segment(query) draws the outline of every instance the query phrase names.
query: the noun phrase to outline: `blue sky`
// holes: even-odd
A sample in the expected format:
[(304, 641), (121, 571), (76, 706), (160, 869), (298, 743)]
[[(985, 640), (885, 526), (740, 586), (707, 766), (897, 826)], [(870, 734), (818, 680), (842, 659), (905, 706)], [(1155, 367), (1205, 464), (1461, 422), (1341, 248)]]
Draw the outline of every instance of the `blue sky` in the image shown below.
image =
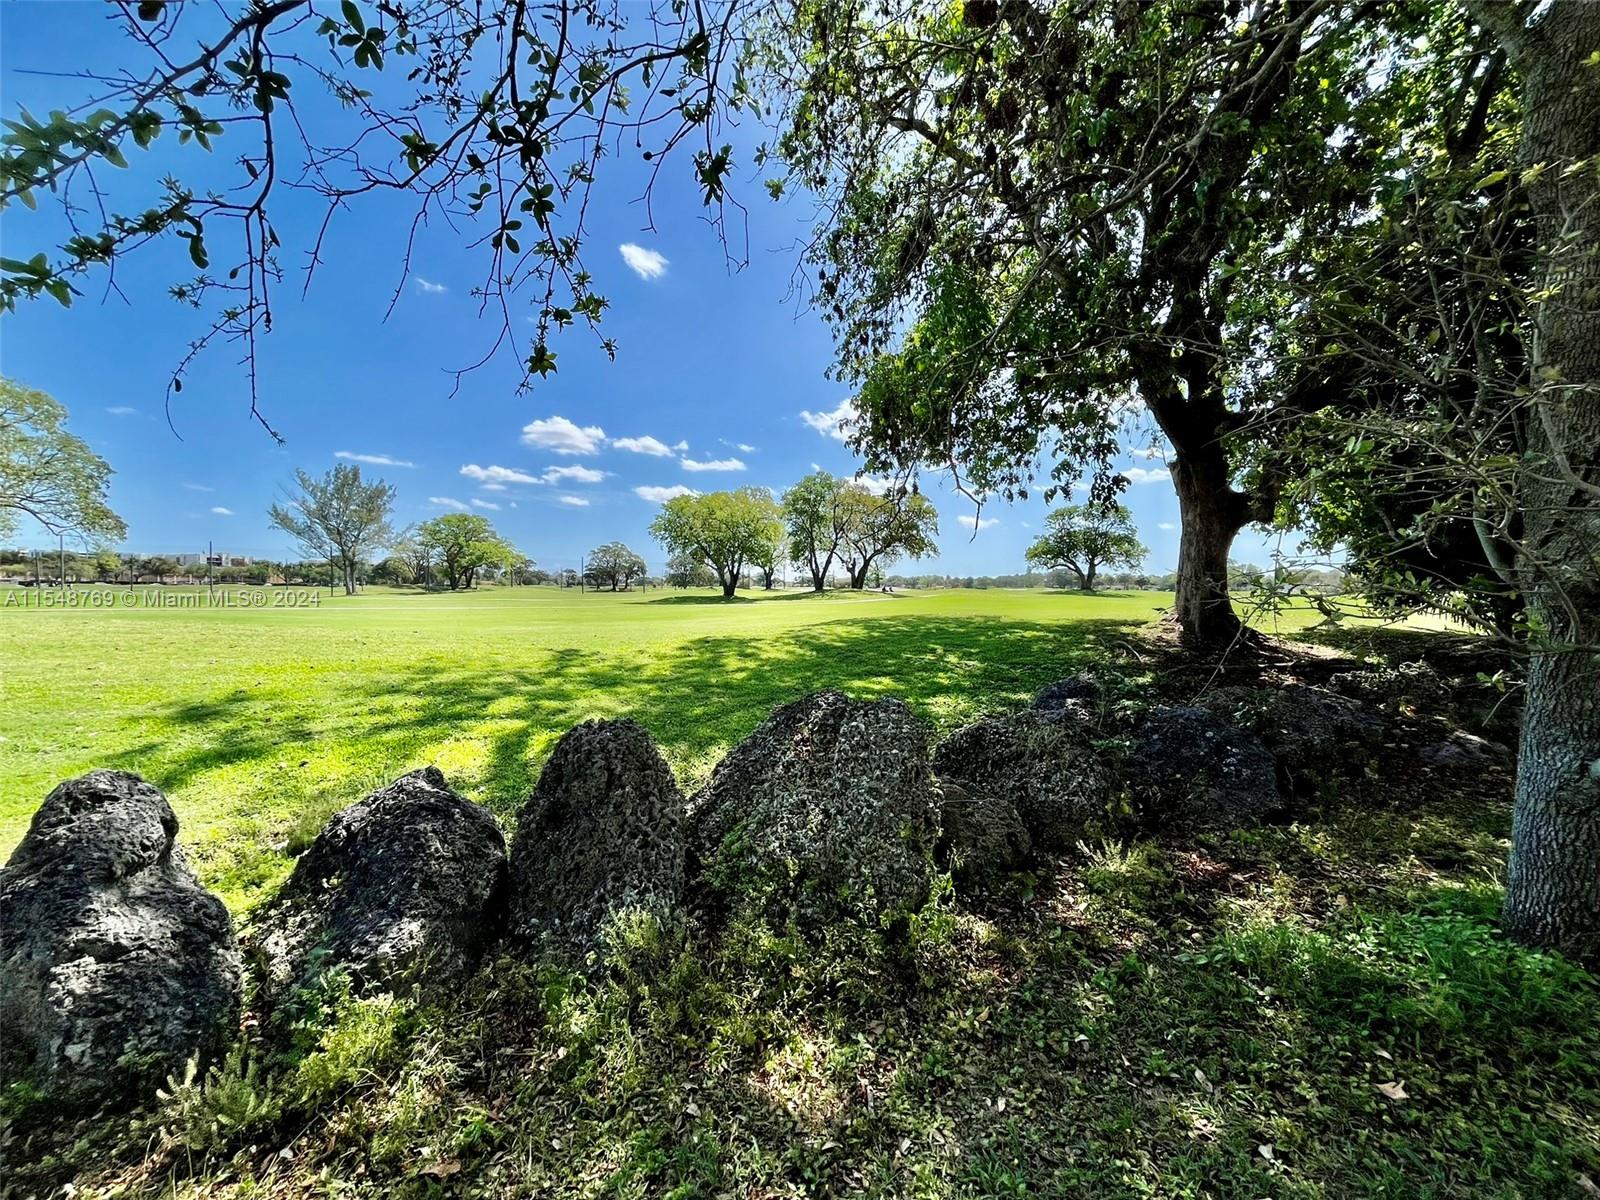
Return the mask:
[[(126, 548), (145, 553), (190, 551), (212, 542), (235, 553), (282, 556), (290, 550), (265, 517), (298, 466), (317, 473), (348, 459), (398, 485), (397, 521), (403, 525), (459, 507), (484, 513), (523, 550), (551, 568), (569, 564), (598, 543), (621, 538), (656, 564), (663, 556), (645, 532), (662, 495), (751, 484), (781, 489), (817, 466), (848, 475), (859, 466), (826, 417), (848, 401), (848, 390), (825, 379), (832, 344), (821, 318), (798, 307), (789, 291), (796, 250), (811, 217), (805, 198), (770, 203), (746, 154), (735, 185), (749, 212), (749, 266), (731, 272), (682, 163), (669, 163), (654, 199), (654, 229), (645, 228), (639, 164), (608, 160), (592, 202), (587, 264), (611, 304), (604, 329), (620, 346), (613, 364), (583, 332), (567, 331), (554, 345), (560, 370), (519, 396), (515, 364), (504, 356), (454, 382), (449, 370), (481, 358), (500, 326), (470, 296), (484, 261), (463, 231), (437, 222), (421, 232), (404, 288), (387, 321), (383, 316), (399, 281), (410, 208), (389, 198), (337, 218), (322, 267), (302, 301), (298, 265), (321, 209), (286, 195), (276, 203), (287, 272), (259, 358), (261, 408), (287, 440), (280, 448), (249, 417), (245, 374), (231, 345), (211, 351), (191, 369), (171, 411), (176, 437), (161, 412), (167, 380), (205, 318), (167, 298), (166, 287), (190, 274), (183, 242), (158, 242), (117, 267), (124, 302), (91, 278), (70, 310), (41, 300), (0, 321), (0, 370), (61, 400), (72, 414), (70, 425), (116, 468), (111, 500), (130, 525)], [(0, 108), (41, 112), (82, 102), (83, 84), (27, 71), (114, 67), (128, 51), (97, 4), (0, 5)], [(976, 574), (1017, 572), (1046, 510), (1041, 502), (986, 505), (975, 537), (973, 505), (931, 473), (922, 482), (941, 511), (940, 556), (908, 569)], [(1122, 464), (1136, 482), (1126, 491), (1155, 572), (1173, 568), (1177, 557), (1177, 504), (1162, 462), (1130, 456)], [(216, 164), (167, 135), (104, 183), (118, 208), (142, 207), (165, 170), (203, 179)], [(35, 214), (14, 206), (0, 217), (0, 250), (23, 258), (61, 240), (62, 218), (46, 200)], [(1246, 531), (1235, 556), (1265, 562), (1271, 541)], [(748, 129), (732, 136), (748, 146), (757, 136)]]

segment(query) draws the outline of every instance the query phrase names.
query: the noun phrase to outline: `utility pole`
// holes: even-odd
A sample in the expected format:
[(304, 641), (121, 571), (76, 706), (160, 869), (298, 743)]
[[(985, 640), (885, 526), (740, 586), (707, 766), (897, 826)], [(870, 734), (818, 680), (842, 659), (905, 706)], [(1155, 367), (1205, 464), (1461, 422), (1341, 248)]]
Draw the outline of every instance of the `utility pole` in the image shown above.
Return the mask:
[(58, 532), (58, 547), (59, 579), (60, 585), (64, 588), (66, 585), (64, 546), (64, 532)]

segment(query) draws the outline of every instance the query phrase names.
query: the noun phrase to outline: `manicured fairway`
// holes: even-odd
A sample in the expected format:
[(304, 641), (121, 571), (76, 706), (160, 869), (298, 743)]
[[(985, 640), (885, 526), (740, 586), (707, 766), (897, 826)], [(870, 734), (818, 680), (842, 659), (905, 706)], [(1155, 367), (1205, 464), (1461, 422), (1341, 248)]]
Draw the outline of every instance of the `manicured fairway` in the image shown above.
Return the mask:
[(556, 738), (584, 718), (634, 716), (655, 735), (687, 790), (702, 781), (722, 753), (782, 701), (831, 685), (861, 696), (901, 695), (938, 728), (949, 729), (987, 709), (1012, 706), (1151, 619), (1171, 597), (1157, 593), (1079, 595), (1043, 592), (953, 591), (882, 595), (759, 593), (728, 603), (708, 593), (585, 594), (542, 588), (430, 595), (374, 589), (356, 598), (322, 596), (316, 608), (25, 608), (0, 606), (0, 854), (9, 854), (42, 797), (60, 780), (96, 766), (134, 769), (168, 791), (201, 874), (236, 906), (247, 904), (288, 867), (285, 851), (314, 833), (327, 815), (408, 769), (436, 763), (459, 789), (506, 817), (515, 812)]

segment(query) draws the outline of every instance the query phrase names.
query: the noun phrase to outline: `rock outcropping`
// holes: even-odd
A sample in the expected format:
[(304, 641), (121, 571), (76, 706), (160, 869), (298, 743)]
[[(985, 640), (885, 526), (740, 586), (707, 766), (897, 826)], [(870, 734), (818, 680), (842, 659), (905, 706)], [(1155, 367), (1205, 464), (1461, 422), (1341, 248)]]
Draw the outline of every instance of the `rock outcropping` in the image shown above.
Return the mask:
[(1045, 849), (1068, 849), (1087, 834), (1100, 831), (1112, 822), (1119, 792), (1113, 775), (1105, 768), (1087, 729), (1071, 711), (1025, 711), (983, 720), (957, 731), (936, 748), (933, 767), (941, 779), (954, 780), (972, 794), (988, 793), (1012, 804), (1035, 845)]
[(61, 784), (48, 796), (0, 877), (0, 1087), (26, 1080), (60, 1103), (87, 1105), (144, 1099), (192, 1058), (203, 1062), (218, 1053), (236, 1029), (241, 980), (240, 959), (230, 918), (222, 902), (198, 883), (175, 842), (178, 822), (163, 793), (134, 774), (99, 769)]
[(727, 755), (691, 803), (691, 850), (701, 888), (714, 904), (757, 906), (773, 920), (812, 925), (839, 916), (883, 927), (919, 908), (929, 896), (935, 872), (932, 855), (938, 828), (939, 795), (930, 770), (927, 729), (899, 700), (860, 701), (826, 690), (781, 707)]
[(1231, 725), (1205, 708), (1167, 706), (1153, 709), (1134, 733), (1135, 746), (1125, 765), (1139, 820), (1147, 826), (1234, 828), (1257, 824), (1282, 810), (1276, 759), (1256, 735)]
[(250, 943), (263, 964), (267, 1006), (278, 1007), (298, 989), (316, 987), (331, 968), (344, 972), (357, 992), (419, 988), (425, 995), (440, 995), (467, 977), (504, 921), (506, 860), (503, 837), (488, 811), (454, 793), (436, 767), (413, 772), (335, 815), (299, 860), (284, 886), (256, 917)]
[(667, 764), (647, 731), (632, 720), (589, 721), (567, 732), (558, 743), (520, 814), (510, 857), (512, 885), (511, 930), (524, 943), (581, 951), (599, 944), (611, 919), (631, 909), (664, 915), (677, 906), (682, 885), (685, 854), (685, 803)]

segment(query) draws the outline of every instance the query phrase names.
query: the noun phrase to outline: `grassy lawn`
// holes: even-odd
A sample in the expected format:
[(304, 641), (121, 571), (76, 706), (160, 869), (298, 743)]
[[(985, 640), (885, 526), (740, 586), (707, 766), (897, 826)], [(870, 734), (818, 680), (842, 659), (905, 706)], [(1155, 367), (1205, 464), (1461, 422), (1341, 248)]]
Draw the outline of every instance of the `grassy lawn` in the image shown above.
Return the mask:
[[(955, 591), (886, 595), (752, 593), (729, 604), (710, 592), (586, 593), (543, 588), (432, 595), (374, 589), (356, 598), (322, 596), (317, 608), (0, 608), (0, 779), (0, 855), (8, 855), (40, 801), (57, 782), (95, 766), (135, 770), (169, 793), (201, 875), (237, 909), (260, 895), (288, 869), (289, 856), (333, 812), (411, 768), (436, 763), (462, 792), (507, 817), (527, 795), (546, 754), (564, 731), (586, 718), (632, 716), (654, 734), (687, 791), (777, 704), (822, 687), (840, 687), (858, 696), (898, 695), (945, 732), (989, 708), (1012, 707), (1154, 617), (1170, 595)], [(171, 599), (193, 590), (143, 588)]]
[[(1507, 944), (1496, 927), (1509, 824), (1509, 765), (1452, 774), (1423, 771), (1404, 747), (1288, 825), (1082, 846), (989, 895), (936, 897), (896, 948), (856, 926), (831, 930), (822, 946), (761, 925), (690, 941), (668, 929), (613, 951), (602, 978), (586, 980), (503, 950), (443, 1012), (384, 997), (339, 1004), (292, 1057), (259, 1046), (131, 1120), (52, 1126), (0, 1147), (21, 1165), (18, 1194), (45, 1194), (72, 1178), (79, 1197), (532, 1196), (625, 1197), (1240, 1198), (1586, 1197), (1600, 1178), (1600, 988), (1578, 967)], [(426, 596), (377, 590), (310, 609), (0, 610), (0, 850), (8, 851), (53, 783), (95, 765), (134, 768), (169, 792), (202, 875), (240, 912), (266, 893), (328, 814), (413, 766), (436, 762), (462, 791), (509, 818), (559, 735), (585, 717), (632, 715), (653, 731), (687, 790), (776, 704), (820, 687), (903, 697), (943, 732), (987, 710), (1021, 705), (1040, 684), (1107, 657), (1141, 698), (1190, 686), (1161, 673), (1139, 634), (1168, 595), (955, 591), (901, 595), (755, 595), (727, 605), (709, 594), (576, 595), (543, 589)], [(1435, 639), (1409, 634), (1407, 655)]]

